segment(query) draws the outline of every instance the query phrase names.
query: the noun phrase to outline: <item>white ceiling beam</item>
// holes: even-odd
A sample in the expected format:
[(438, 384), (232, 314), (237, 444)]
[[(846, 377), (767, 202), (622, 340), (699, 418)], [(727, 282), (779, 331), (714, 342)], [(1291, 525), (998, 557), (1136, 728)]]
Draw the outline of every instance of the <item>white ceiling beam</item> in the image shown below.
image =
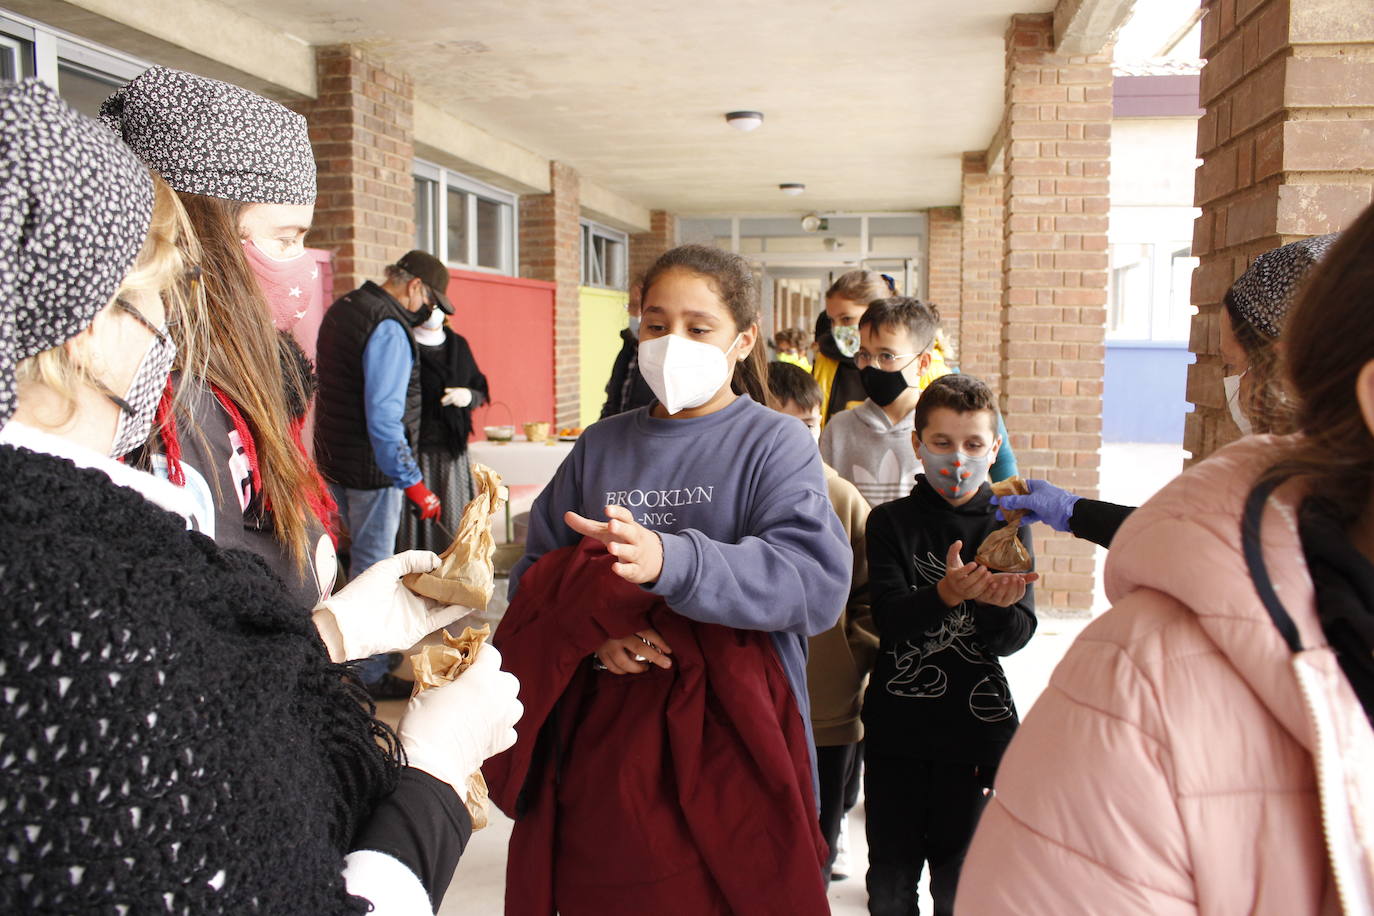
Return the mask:
[(651, 231), (650, 210), (623, 197), (594, 182), (582, 178), (579, 183), (579, 198), (582, 211), (589, 218), (629, 233), (641, 233)]
[(4, 0), (5, 9), (138, 58), (231, 82), (260, 93), (286, 102), (316, 97), (316, 72), (314, 48), (299, 38), (213, 0)]
[(1068, 56), (1088, 56), (1097, 54), (1114, 41), (1119, 31), (1129, 18), (1136, 0), (1059, 0), (1054, 13), (1054, 36), (1057, 53)]
[(511, 142), (504, 140), (426, 100), (418, 92), (414, 102), (414, 141), (417, 156), (517, 193), (547, 194), (550, 190), (549, 160)]

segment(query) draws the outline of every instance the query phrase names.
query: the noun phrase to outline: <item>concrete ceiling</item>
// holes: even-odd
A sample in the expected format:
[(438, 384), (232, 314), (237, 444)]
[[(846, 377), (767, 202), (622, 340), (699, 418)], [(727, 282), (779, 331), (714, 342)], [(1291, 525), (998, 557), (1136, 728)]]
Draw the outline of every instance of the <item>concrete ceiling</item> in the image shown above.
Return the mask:
[[(501, 0), (412, 0), (403, 4), (348, 0), (227, 0), (229, 5), (313, 43), (361, 43), (414, 74), (418, 97), (543, 156), (567, 162), (590, 179), (643, 205), (683, 213), (914, 209), (959, 203), (961, 153), (986, 148), (998, 127), (1003, 107), (1003, 36), (1012, 13), (1051, 11), (1055, 0), (787, 0), (668, 2), (660, 0), (535, 0), (512, 4)], [(766, 125), (748, 135), (725, 126), (724, 111), (753, 108), (766, 113)], [(780, 182), (804, 182), (806, 195), (788, 198), (776, 190)]]

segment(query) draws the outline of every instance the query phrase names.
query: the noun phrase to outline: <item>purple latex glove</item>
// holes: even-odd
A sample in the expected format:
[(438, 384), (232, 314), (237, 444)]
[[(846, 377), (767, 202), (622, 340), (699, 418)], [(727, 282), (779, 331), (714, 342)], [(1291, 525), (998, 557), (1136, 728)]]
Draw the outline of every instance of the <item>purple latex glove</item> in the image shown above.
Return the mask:
[(1002, 510), (1023, 510), (1027, 512), (1022, 521), (1043, 523), (1060, 532), (1069, 532), (1074, 505), (1082, 498), (1053, 485), (1044, 480), (1030, 479), (1026, 481), (1030, 495), (993, 496), (990, 501), (999, 507), (997, 514), (998, 520), (1005, 520)]

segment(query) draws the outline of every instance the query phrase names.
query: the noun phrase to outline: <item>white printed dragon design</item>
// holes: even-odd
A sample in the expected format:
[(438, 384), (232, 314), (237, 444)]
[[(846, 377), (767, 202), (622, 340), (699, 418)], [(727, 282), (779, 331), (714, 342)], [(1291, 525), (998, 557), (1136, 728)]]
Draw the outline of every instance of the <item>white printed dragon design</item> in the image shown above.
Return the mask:
[[(891, 649), (898, 672), (885, 683), (886, 691), (898, 697), (921, 699), (942, 697), (948, 691), (948, 676), (942, 668), (932, 662), (933, 657), (952, 651), (967, 662), (980, 666), (989, 666), (989, 660), (974, 640), (975, 628), (968, 602), (963, 602), (948, 613), (938, 628), (924, 632), (921, 642), (907, 641)], [(1016, 713), (1005, 676), (992, 664), (994, 670), (976, 684), (969, 695), (969, 710), (974, 717), (985, 722), (1005, 721)], [(916, 573), (928, 586), (938, 583), (945, 573), (944, 559), (928, 552), (924, 559), (913, 555)]]

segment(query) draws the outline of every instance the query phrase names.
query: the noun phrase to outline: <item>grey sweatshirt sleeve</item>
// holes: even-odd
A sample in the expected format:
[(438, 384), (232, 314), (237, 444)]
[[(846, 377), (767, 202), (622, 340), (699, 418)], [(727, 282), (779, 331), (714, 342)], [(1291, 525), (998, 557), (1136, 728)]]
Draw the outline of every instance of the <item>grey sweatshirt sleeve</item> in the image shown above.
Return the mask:
[(676, 612), (697, 621), (753, 630), (817, 635), (835, 625), (848, 594), (853, 560), (850, 545), (829, 500), (819, 455), (812, 439), (799, 423), (781, 427), (769, 459), (760, 465), (753, 504), (742, 528), (749, 533), (737, 543), (723, 543), (691, 529), (676, 533), (660, 533), (663, 546), (663, 571), (652, 589)]

